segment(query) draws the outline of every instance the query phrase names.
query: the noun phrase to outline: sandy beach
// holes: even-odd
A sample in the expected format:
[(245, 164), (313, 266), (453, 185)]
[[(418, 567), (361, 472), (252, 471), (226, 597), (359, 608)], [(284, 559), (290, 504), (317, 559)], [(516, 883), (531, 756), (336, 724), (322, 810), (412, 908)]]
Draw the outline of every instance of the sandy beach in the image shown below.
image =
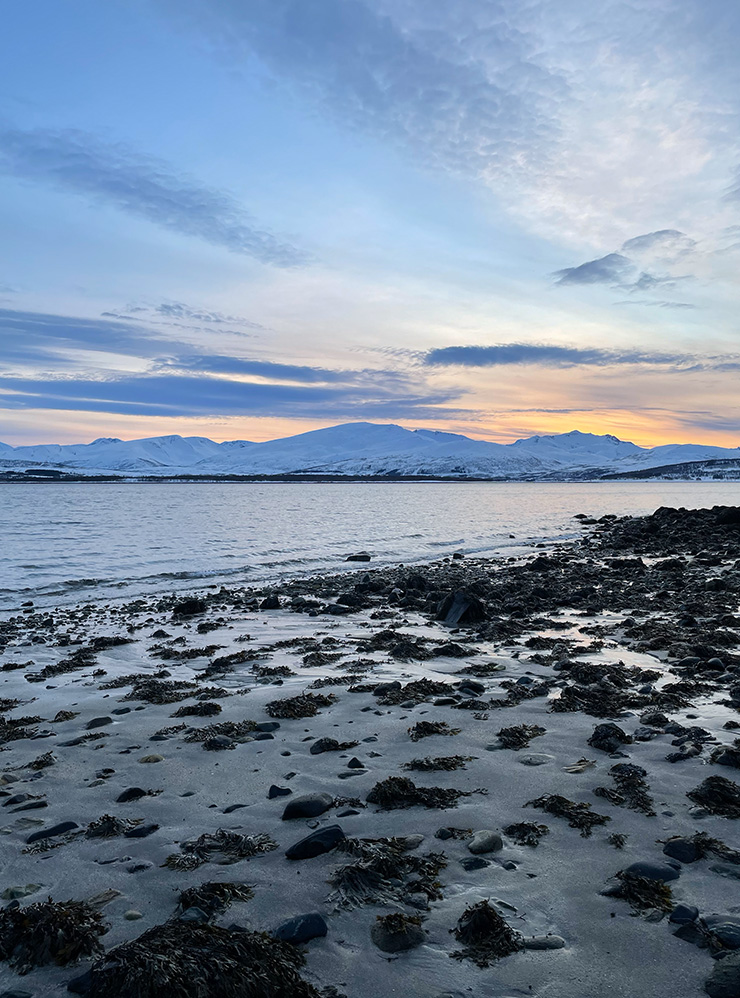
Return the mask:
[[(737, 842), (740, 705), (740, 513), (734, 508), (699, 511), (660, 510), (648, 518), (582, 518), (582, 540), (507, 559), (448, 558), (420, 566), (373, 569), (372, 562), (340, 566), (351, 571), (250, 590), (218, 588), (38, 611), (32, 605), (0, 622), (0, 899), (0, 995), (43, 997), (73, 992), (97, 996), (150, 994), (120, 981), (120, 967), (141, 961), (146, 941), (124, 958), (125, 945), (160, 926), (186, 950), (199, 947), (206, 967), (208, 946), (279, 936), (274, 951), (305, 984), (274, 983), (242, 994), (434, 998), (463, 995), (554, 998), (713, 995), (740, 995), (740, 855)], [(41, 945), (33, 927), (49, 902), (87, 902), (74, 917), (95, 927), (75, 946)], [(160, 979), (159, 993), (202, 997), (223, 993)], [(189, 891), (212, 883), (238, 886)]]

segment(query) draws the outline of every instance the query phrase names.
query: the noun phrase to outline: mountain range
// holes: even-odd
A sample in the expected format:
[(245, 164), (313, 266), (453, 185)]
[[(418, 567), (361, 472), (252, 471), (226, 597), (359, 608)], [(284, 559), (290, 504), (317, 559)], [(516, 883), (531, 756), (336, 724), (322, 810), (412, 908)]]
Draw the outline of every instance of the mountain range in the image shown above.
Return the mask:
[(429, 429), (408, 430), (398, 425), (357, 422), (334, 426), (266, 442), (232, 441), (218, 443), (204, 437), (163, 436), (126, 441), (115, 438), (101, 438), (87, 444), (12, 446), (0, 442), (0, 478), (28, 478), (113, 475), (125, 478), (162, 477), (284, 476), (441, 477), (507, 480), (576, 480), (620, 477), (740, 479), (740, 449), (690, 444), (669, 444), (647, 449), (610, 435), (597, 435), (576, 430), (562, 434), (528, 437), (507, 445)]

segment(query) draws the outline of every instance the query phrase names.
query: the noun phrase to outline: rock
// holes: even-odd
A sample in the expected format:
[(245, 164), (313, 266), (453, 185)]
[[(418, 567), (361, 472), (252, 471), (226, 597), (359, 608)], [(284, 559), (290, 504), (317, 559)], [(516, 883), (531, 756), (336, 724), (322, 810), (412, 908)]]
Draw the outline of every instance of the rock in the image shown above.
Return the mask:
[(740, 953), (732, 953), (715, 963), (712, 972), (705, 984), (704, 990), (712, 998), (737, 998), (740, 993)]
[(321, 914), (315, 912), (297, 916), (281, 924), (273, 933), (276, 938), (294, 945), (300, 945), (313, 939), (326, 936), (328, 929), (327, 922)]
[(164, 757), (158, 754), (150, 754), (140, 758), (139, 762), (143, 764), (151, 764), (160, 762), (164, 761)]
[(134, 909), (130, 909), (124, 913), (124, 919), (130, 921), (141, 919), (143, 917), (142, 913)]
[(436, 617), (447, 625), (452, 627), (477, 623), (486, 619), (486, 610), (484, 604), (474, 595), (459, 590), (453, 594), (449, 594), (438, 604)]
[(405, 851), (412, 851), (419, 847), (424, 840), (425, 836), (419, 833), (415, 833), (410, 835), (404, 836), (404, 847)]
[(680, 869), (679, 864), (667, 864), (656, 863), (649, 861), (638, 861), (628, 866), (625, 872), (635, 874), (650, 880), (667, 882), (675, 880), (680, 876)]
[(531, 753), (521, 754), (521, 753), (516, 756), (516, 760), (520, 763), (527, 766), (537, 766), (544, 765), (554, 760), (554, 756), (544, 753)]
[(398, 681), (392, 681), (390, 682), (382, 683), (373, 688), (372, 692), (374, 696), (381, 696), (401, 689), (402, 684)]
[(566, 945), (566, 940), (562, 937), (557, 935), (549, 934), (530, 937), (525, 937), (523, 941), (526, 949), (533, 950), (552, 950), (564, 948)]
[(261, 601), (259, 608), (261, 610), (268, 610), (279, 609), (281, 605), (279, 597), (275, 594), (271, 594)]
[(131, 874), (141, 872), (153, 868), (153, 862), (146, 860), (132, 862), (126, 866), (126, 871)]
[(30, 844), (34, 842), (64, 834), (80, 827), (75, 821), (64, 821), (48, 828), (31, 834), (26, 840), (26, 844)]
[(31, 895), (37, 892), (41, 889), (42, 885), (31, 883), (31, 884), (12, 886), (5, 889), (0, 895), (0, 899), (5, 900), (17, 900)]
[(472, 854), (477, 855), (493, 852), (499, 852), (503, 847), (503, 841), (501, 836), (496, 832), (489, 830), (481, 830), (476, 832), (467, 844), (467, 848)]
[(364, 763), (360, 761), (357, 757), (353, 757), (347, 764), (348, 768), (355, 769), (365, 769)]
[(678, 904), (672, 911), (669, 917), (669, 922), (676, 924), (686, 924), (694, 922), (698, 918), (699, 912), (697, 907), (684, 904)]
[(192, 906), (183, 911), (178, 917), (178, 921), (191, 924), (204, 924), (208, 922), (210, 917), (207, 913), (197, 906)]
[(268, 800), (291, 795), (293, 791), (289, 788), (282, 788), (272, 783), (268, 791)]
[(6, 990), (0, 993), (0, 998), (33, 998), (32, 992), (20, 989), (14, 989)]
[(621, 745), (632, 743), (632, 738), (626, 732), (617, 725), (610, 722), (606, 722), (596, 726), (591, 736), (588, 740), (588, 744), (600, 750), (610, 754), (617, 751)]
[(490, 862), (478, 856), (469, 856), (471, 857), (466, 857), (460, 860), (460, 864), (466, 872), (470, 872), (484, 868), (490, 865)]
[(218, 734), (210, 737), (203, 742), (204, 749), (212, 751), (230, 750), (235, 748), (236, 744), (233, 739), (226, 735), (222, 734)]
[(73, 993), (82, 995), (86, 994), (91, 990), (92, 984), (92, 974), (90, 969), (67, 982), (67, 990)]
[(345, 560), (348, 562), (368, 562), (372, 559), (370, 553), (364, 552), (358, 552), (354, 554), (349, 555)]
[(286, 807), (282, 816), (282, 820), (290, 820), (302, 818), (314, 818), (324, 813), (332, 807), (334, 802), (333, 797), (326, 793), (311, 793), (294, 798)]
[(123, 833), (125, 838), (144, 838), (156, 832), (161, 827), (157, 824), (140, 825)]
[(462, 692), (468, 692), (476, 696), (483, 694), (486, 688), (484, 683), (470, 678), (467, 678), (454, 685)]
[(280, 723), (276, 721), (266, 721), (257, 723), (255, 730), (259, 732), (274, 732), (280, 728)]
[(316, 755), (340, 750), (340, 742), (336, 739), (328, 737), (323, 737), (314, 741), (311, 745), (309, 750), (311, 755)]
[(412, 918), (397, 912), (387, 916), (379, 916), (371, 928), (371, 938), (374, 944), (384, 952), (395, 953), (411, 949), (421, 944), (424, 940), (425, 934), (419, 923), (419, 916)]
[(341, 841), (346, 837), (341, 827), (337, 824), (333, 824), (313, 832), (287, 849), (285, 854), (287, 859), (292, 860), (310, 859), (330, 851)]
[(725, 947), (732, 950), (736, 950), (740, 949), (740, 919), (737, 915), (723, 914), (712, 914), (703, 917), (703, 922), (707, 927), (721, 942)]
[(86, 729), (89, 730), (112, 724), (114, 720), (109, 716), (100, 716), (92, 719), (86, 724)]
[(178, 602), (173, 608), (172, 612), (174, 616), (178, 617), (191, 616), (203, 613), (207, 610), (207, 604), (205, 600), (198, 598), (188, 598)]
[(126, 803), (138, 800), (146, 795), (146, 791), (137, 787), (134, 787), (125, 789), (116, 799), (116, 803)]
[(689, 839), (680, 837), (676, 837), (667, 841), (663, 848), (663, 853), (668, 856), (683, 863), (692, 863), (701, 858), (702, 854), (694, 842)]

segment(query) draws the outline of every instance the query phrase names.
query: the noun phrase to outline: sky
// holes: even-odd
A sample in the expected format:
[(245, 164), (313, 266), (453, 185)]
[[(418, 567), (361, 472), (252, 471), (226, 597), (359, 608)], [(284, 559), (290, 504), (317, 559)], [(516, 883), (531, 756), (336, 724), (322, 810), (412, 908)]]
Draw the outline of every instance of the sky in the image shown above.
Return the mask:
[(353, 420), (437, 428), (504, 442), (539, 433), (608, 432), (645, 446), (678, 441), (740, 446), (740, 5), (730, 0), (108, 0), (38, 0), (3, 4), (0, 68), (0, 440), (13, 445), (176, 434), (260, 441)]

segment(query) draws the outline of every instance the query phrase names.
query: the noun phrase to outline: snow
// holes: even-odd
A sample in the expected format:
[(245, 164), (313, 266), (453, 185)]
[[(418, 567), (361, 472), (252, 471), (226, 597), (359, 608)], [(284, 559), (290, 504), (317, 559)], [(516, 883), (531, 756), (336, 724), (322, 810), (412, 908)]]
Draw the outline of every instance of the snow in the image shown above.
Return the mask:
[(690, 444), (671, 444), (647, 449), (609, 434), (599, 435), (574, 430), (568, 433), (525, 438), (508, 445), (435, 430), (410, 430), (395, 424), (352, 422), (261, 443), (240, 440), (218, 443), (204, 437), (171, 435), (126, 441), (115, 438), (100, 438), (88, 444), (16, 446), (0, 443), (0, 469), (24, 470), (29, 467), (73, 471), (83, 474), (108, 473), (160, 475), (191, 474), (202, 475), (303, 474), (440, 476), (526, 479), (575, 477), (646, 469), (687, 462), (740, 459), (740, 449)]

